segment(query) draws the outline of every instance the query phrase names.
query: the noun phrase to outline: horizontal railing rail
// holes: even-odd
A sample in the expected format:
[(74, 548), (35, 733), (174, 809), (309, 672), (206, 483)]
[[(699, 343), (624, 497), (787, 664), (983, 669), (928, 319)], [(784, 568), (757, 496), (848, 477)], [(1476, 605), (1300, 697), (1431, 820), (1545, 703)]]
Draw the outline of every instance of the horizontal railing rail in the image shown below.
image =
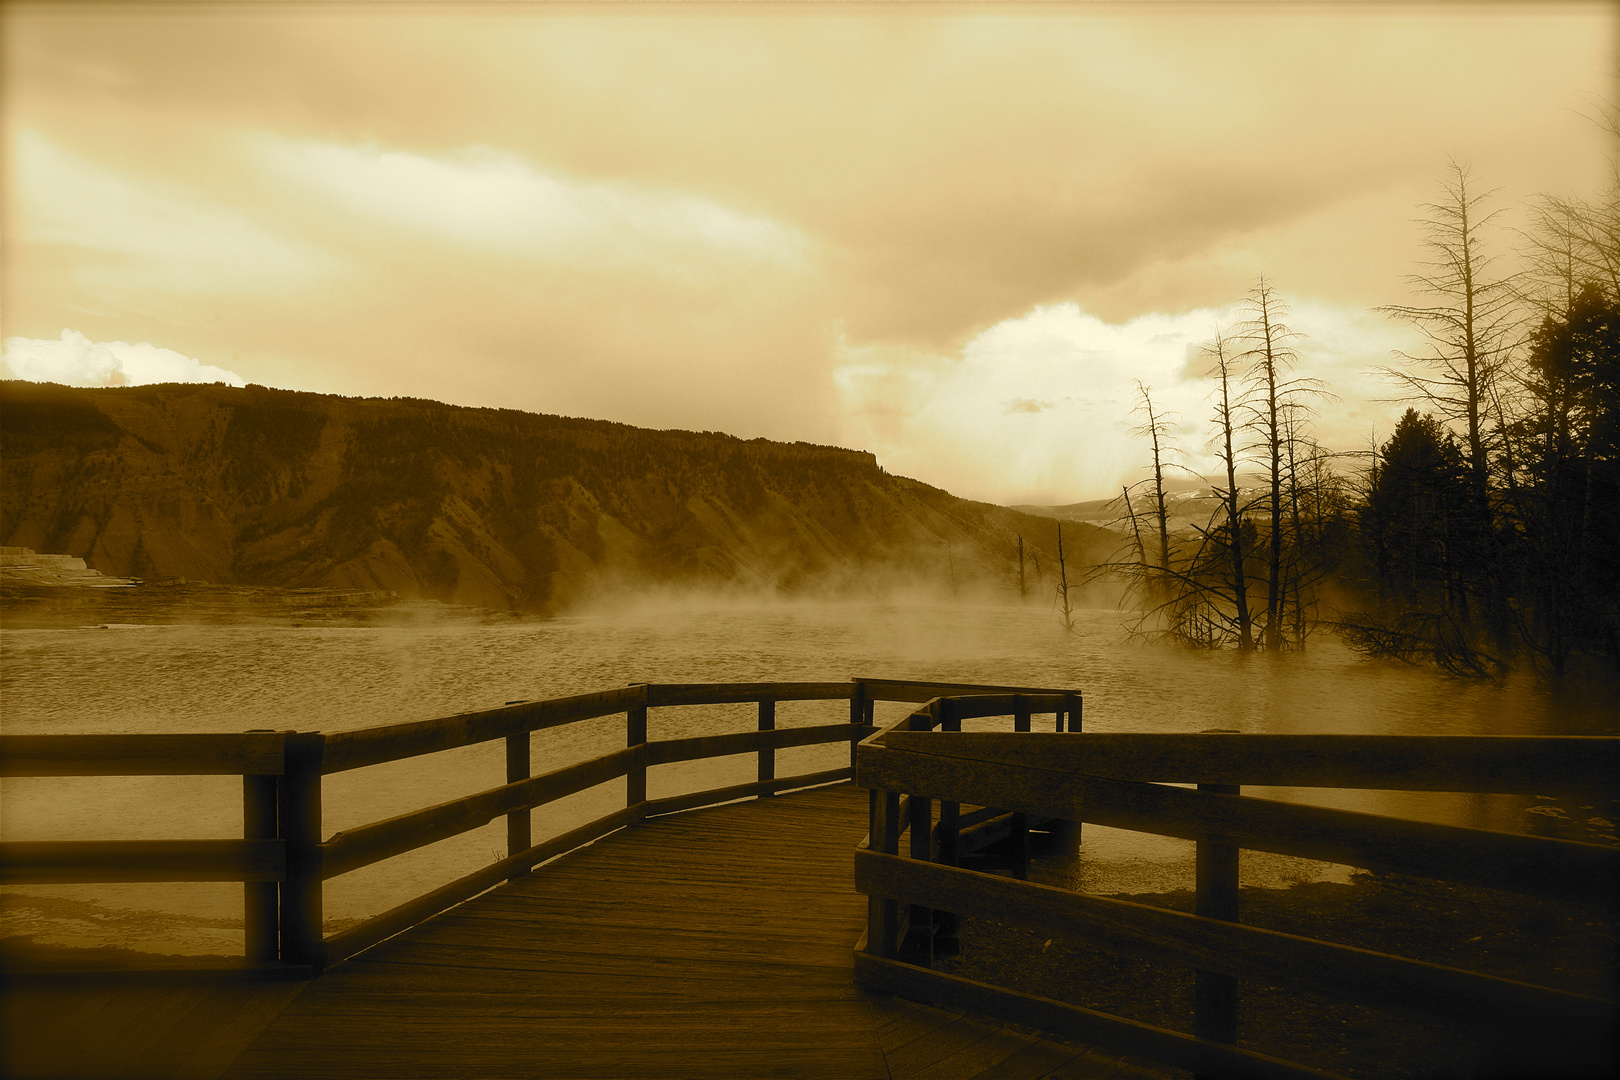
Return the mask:
[(1042, 766), (1020, 765), (894, 748), (873, 755), (860, 773), (863, 784), (940, 799), (983, 802), (1020, 811), (1193, 840), (1580, 902), (1605, 902), (1620, 890), (1620, 847), (1446, 825), (1271, 800), (1059, 771)]
[(0, 881), (5, 884), (235, 881), (247, 882), (280, 881), (285, 875), (285, 844), (279, 840), (221, 840), (206, 840), (9, 842), (3, 845), (3, 860), (0, 864)]
[(1069, 688), (1038, 688), (946, 682), (899, 680), (861, 679), (860, 683), (867, 688), (868, 694), (881, 700), (893, 702), (926, 703), (938, 698), (952, 698), (958, 694), (979, 696), (989, 694), (1010, 694), (1045, 695), (1080, 698), (1079, 692)]
[(18, 841), (0, 842), (0, 883), (19, 884), (149, 882), (244, 882), (244, 957), (249, 967), (259, 965), (314, 970), (301, 963), (284, 963), (281, 897), (298, 878), (300, 859), (290, 849), (287, 815), (297, 804), (282, 793), (294, 794), (299, 782), (287, 772), (308, 740), (284, 730), (212, 734), (0, 735), (0, 777), (37, 777), (165, 775), (240, 775), (242, 784), (243, 835), (241, 839)]
[[(963, 688), (958, 685), (859, 679), (843, 682), (639, 683), (601, 692), (510, 704), (501, 708), (333, 733), (279, 731), (217, 734), (0, 735), (0, 776), (241, 775), (243, 786), (243, 839), (135, 841), (25, 841), (0, 844), (0, 881), (9, 884), (150, 881), (242, 881), (247, 959), (311, 972), (363, 950), (449, 907), (551, 859), (649, 816), (851, 779), (856, 743), (871, 732), (874, 704)], [(322, 836), (322, 779), (328, 775), (495, 741), (505, 741), (506, 782), (485, 790)], [(493, 863), (328, 937), (324, 933), (324, 881), (484, 826), (503, 816), (507, 819), (507, 854)], [(531, 776), (531, 732), (621, 714), (626, 728), (624, 748)], [(742, 754), (758, 756), (757, 780), (655, 799), (647, 798), (646, 774), (651, 767)], [(755, 730), (649, 741), (646, 717), (650, 708), (753, 703), (758, 708)], [(557, 800), (623, 779), (626, 806), (537, 844), (531, 837), (531, 812)], [(848, 742), (850, 765), (777, 777), (777, 750)], [(848, 721), (778, 728), (780, 702), (848, 700)], [(1081, 704), (1077, 695), (1064, 699), (1076, 724)], [(965, 687), (984, 692), (1019, 688)]]
[(647, 705), (646, 685), (633, 685), (620, 689), (510, 705), (506, 707), (421, 721), (371, 727), (328, 734), (322, 772), (329, 774), (467, 746), (515, 735), (620, 713)]
[(855, 868), (857, 889), (880, 895), (898, 893), (915, 902), (1016, 927), (1055, 934), (1169, 963), (1194, 961), (1201, 969), (1334, 995), (1363, 1004), (1395, 1008), (1486, 1031), (1513, 1028), (1524, 1034), (1553, 1029), (1561, 1039), (1605, 1021), (1612, 1013), (1612, 1003), (1597, 998), (1216, 919), (930, 863), (864, 850), (857, 853)]
[(499, 816), (525, 811), (624, 776), (638, 756), (638, 748), (627, 748), (535, 777), (337, 833), (321, 845), (323, 878), (330, 878), (484, 826)]
[(867, 733), (864, 725), (837, 723), (810, 727), (775, 729), (647, 742), (645, 757), (647, 766), (666, 764), (768, 750), (842, 742)]
[(283, 771), (284, 741), (281, 732), (218, 734), (50, 735), (0, 735), (0, 777), (153, 775), (278, 775)]
[[(955, 718), (1017, 707), (1002, 694), (935, 701), (866, 738), (857, 749), (856, 782), (872, 790), (871, 832), (855, 851), (856, 886), (869, 897), (868, 929), (855, 957), (857, 979), (869, 986), (1020, 1022), (1204, 1075), (1304, 1077), (1326, 1073), (1236, 1047), (1237, 979), (1312, 992), (1428, 1018), (1518, 1047), (1556, 1070), (1564, 1062), (1613, 1064), (1608, 1038), (1617, 1018), (1617, 1002), (1238, 923), (1237, 851), (1248, 848), (1609, 908), (1620, 889), (1620, 848), (1428, 823), (1240, 795), (1240, 785), (1561, 795), (1610, 789), (1620, 761), (1620, 738), (1581, 738), (1084, 734), (961, 732)], [(963, 868), (949, 843), (921, 844), (938, 802), (938, 835), (960, 823), (955, 807), (968, 803), (1189, 839), (1197, 842), (1197, 898), (1193, 914), (1059, 889)], [(1195, 1023), (1190, 1035), (932, 970), (926, 935), (964, 915), (1196, 970)]]
[[(1558, 791), (1611, 791), (1620, 773), (1620, 739), (1600, 737), (1433, 736), (1089, 733), (1079, 741), (1039, 732), (1013, 746), (998, 732), (939, 733), (897, 729), (883, 738), (885, 748), (970, 760), (1018, 765), (1038, 761), (1044, 769), (1129, 781), (1530, 794)], [(964, 699), (958, 707), (970, 708), (976, 699)]]
[(751, 683), (662, 684), (645, 684), (648, 706), (703, 705), (756, 702), (763, 700), (789, 701), (794, 700), (842, 700), (850, 697), (854, 685), (849, 682), (757, 682)]

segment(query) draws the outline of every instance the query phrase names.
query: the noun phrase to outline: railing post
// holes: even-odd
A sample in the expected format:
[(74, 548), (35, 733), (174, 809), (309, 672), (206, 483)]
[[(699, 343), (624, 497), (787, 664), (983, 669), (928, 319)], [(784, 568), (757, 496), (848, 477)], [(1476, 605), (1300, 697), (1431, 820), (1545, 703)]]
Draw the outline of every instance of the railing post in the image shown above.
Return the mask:
[[(939, 844), (934, 860), (943, 865), (960, 866), (960, 802), (940, 800), (938, 810), (938, 824)], [(934, 950), (936, 955), (956, 955), (959, 951), (959, 920), (956, 913), (937, 909), (933, 911), (934, 933)], [(936, 718), (941, 731), (961, 731), (961, 722), (950, 699), (943, 699), (938, 704)]]
[[(869, 817), (870, 821), (869, 846), (871, 850), (893, 855), (898, 855), (900, 826), (899, 797), (897, 792), (874, 789), (871, 794)], [(899, 940), (900, 906), (897, 900), (876, 896), (868, 896), (868, 951), (880, 957), (893, 958), (898, 954)]]
[(317, 732), (287, 733), (285, 763), (277, 801), (280, 835), (286, 845), (286, 876), (280, 891), (281, 962), (309, 966), (320, 971), (325, 961), (323, 918), (321, 833), (322, 829), (322, 766), (325, 736)]
[[(244, 954), (247, 961), (272, 962), (277, 959), (279, 945), (278, 882), (244, 882)], [(273, 775), (244, 775), (243, 780), (243, 837), (247, 840), (274, 840), (277, 836), (277, 777)], [(247, 734), (274, 734), (273, 729), (251, 729)]]
[[(1058, 732), (1068, 731), (1072, 733), (1080, 733), (1082, 729), (1082, 714), (1083, 700), (1079, 694), (1067, 694), (1065, 698), (1065, 710), (1058, 713), (1055, 718), (1055, 727)], [(1078, 853), (1082, 838), (1082, 821), (1072, 821), (1062, 823), (1062, 850), (1069, 854)], [(1067, 725), (1065, 725), (1065, 712), (1067, 716)]]
[[(849, 721), (851, 725), (865, 725), (871, 712), (867, 699), (865, 683), (856, 678), (852, 683)], [(863, 736), (857, 731), (852, 731), (850, 745), (850, 767), (853, 773), (856, 763), (856, 747)]]
[[(1059, 732), (1068, 731), (1077, 733), (1082, 730), (1082, 720), (1083, 698), (1077, 694), (1065, 694), (1065, 709), (1060, 711), (1055, 716), (1055, 730)], [(1065, 725), (1065, 711), (1067, 715), (1067, 725)]]
[[(626, 774), (626, 807), (646, 802), (647, 794), (646, 780), (647, 776), (646, 757), (643, 751)], [(647, 724), (648, 708), (644, 705), (626, 711), (626, 746), (632, 748), (644, 746), (647, 740)]]
[[(531, 775), (531, 751), (530, 732), (524, 731), (507, 736), (505, 740), (505, 774), (507, 784), (529, 779)], [(510, 812), (507, 816), (507, 845), (509, 857), (517, 855), (532, 846), (532, 828), (531, 809), (526, 808)], [(515, 871), (508, 880), (515, 880), (529, 872), (526, 867)]]
[[(775, 750), (771, 747), (762, 747), (758, 752), (758, 782), (763, 783), (775, 780)], [(758, 716), (758, 729), (763, 732), (775, 729), (775, 712), (776, 702), (772, 699), (763, 699), (759, 701)]]
[[(933, 856), (933, 836), (932, 803), (928, 798), (913, 794), (909, 799), (909, 856), (914, 860), (929, 862)], [(909, 908), (909, 928), (907, 949), (918, 954), (927, 962), (931, 963), (934, 914), (929, 907), (913, 904)]]
[[(1014, 877), (1026, 881), (1029, 875), (1030, 856), (1029, 817), (1026, 813), (1013, 813), (1011, 820), (1011, 842), (1014, 858)], [(1031, 731), (1031, 713), (1027, 700), (1023, 695), (1015, 694), (1013, 698), (1014, 708), (1014, 733), (1026, 733)]]
[[(1239, 917), (1239, 847), (1200, 841), (1196, 846), (1196, 886), (1195, 913), (1200, 916), (1236, 922)], [(1195, 974), (1195, 1036), (1232, 1045), (1237, 1042), (1237, 988), (1235, 976), (1199, 970)], [(1200, 783), (1197, 790), (1218, 794), (1240, 795), (1240, 786)], [(1197, 1080), (1216, 1080), (1215, 1074), (1199, 1074)]]
[[(939, 800), (939, 822), (940, 844), (937, 860), (943, 865), (959, 866), (959, 837), (960, 803), (955, 801)], [(950, 699), (939, 701), (937, 716), (939, 730), (960, 732), (961, 722)]]

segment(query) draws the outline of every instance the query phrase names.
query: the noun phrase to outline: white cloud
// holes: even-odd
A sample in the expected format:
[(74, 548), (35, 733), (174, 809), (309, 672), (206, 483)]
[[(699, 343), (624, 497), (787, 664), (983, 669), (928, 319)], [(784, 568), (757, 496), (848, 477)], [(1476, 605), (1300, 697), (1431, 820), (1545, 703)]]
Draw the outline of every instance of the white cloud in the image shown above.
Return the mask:
[(157, 383), (224, 383), (240, 387), (248, 383), (235, 373), (209, 365), (172, 350), (145, 343), (131, 344), (123, 342), (95, 343), (78, 331), (64, 329), (59, 340), (15, 337), (6, 340), (0, 364), (0, 377), (87, 387), (142, 385)]
[(372, 217), (442, 236), (460, 244), (556, 263), (594, 265), (617, 271), (632, 266), (683, 279), (700, 274), (703, 262), (722, 261), (804, 268), (809, 239), (790, 226), (681, 191), (621, 181), (585, 180), (545, 172), (514, 156), (475, 146), (442, 158), (396, 150), (264, 138), (257, 144), (261, 158), (274, 168)]
[(15, 137), (13, 164), (17, 239), (25, 243), (68, 246), (102, 254), (103, 259), (82, 269), (80, 275), (100, 293), (123, 293), (135, 288), (212, 295), (255, 292), (271, 287), (305, 284), (332, 271), (337, 263), (323, 252), (271, 233), (234, 210), (158, 184), (118, 176), (71, 154), (36, 133), (25, 129)]
[[(835, 381), (847, 419), (844, 442), (872, 449), (887, 469), (943, 486), (957, 494), (999, 502), (1065, 502), (1108, 496), (1139, 474), (1151, 455), (1144, 440), (1130, 432), (1143, 419), (1135, 413), (1137, 380), (1153, 388), (1157, 408), (1174, 420), (1186, 465), (1209, 476), (1217, 473), (1217, 462), (1208, 445), (1213, 384), (1201, 378), (1188, 357), (1217, 330), (1239, 321), (1232, 309), (1202, 309), (1172, 314), (1150, 314), (1119, 325), (1106, 323), (1071, 303), (1038, 308), (990, 328), (968, 344), (957, 358), (839, 343)], [(1296, 305), (1290, 324), (1302, 333), (1298, 374), (1322, 379), (1338, 397), (1320, 402), (1317, 438), (1332, 449), (1358, 449), (1372, 425), (1387, 434), (1400, 407), (1375, 400), (1392, 395), (1390, 385), (1368, 372), (1389, 362), (1389, 350), (1408, 343), (1404, 329), (1370, 314), (1313, 302)]]

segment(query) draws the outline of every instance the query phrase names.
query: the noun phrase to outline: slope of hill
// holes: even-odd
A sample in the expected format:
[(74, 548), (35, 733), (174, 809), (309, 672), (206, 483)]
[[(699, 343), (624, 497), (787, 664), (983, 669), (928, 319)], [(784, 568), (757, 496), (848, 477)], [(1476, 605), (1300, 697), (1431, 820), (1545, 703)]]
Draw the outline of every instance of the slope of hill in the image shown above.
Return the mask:
[[(1130, 530), (1129, 518), (1123, 499), (1117, 497), (1063, 505), (1015, 505), (1010, 509), (1023, 513), (1125, 532)], [(1210, 487), (1180, 489), (1166, 492), (1167, 519), (1170, 529), (1178, 531), (1207, 526), (1222, 508), (1220, 498)], [(1153, 519), (1155, 504), (1151, 494), (1143, 487), (1132, 494), (1131, 508), (1145, 529)], [(1240, 488), (1246, 501), (1258, 494), (1258, 488)]]
[[(249, 387), (166, 385), (89, 390), (6, 380), (0, 393), (0, 543), (77, 556), (104, 574), (152, 579), (178, 577), (236, 584), (395, 590), (402, 595), (496, 608), (554, 611), (591, 596), (655, 584), (809, 593), (925, 588), (1008, 587), (1016, 578), (1016, 534), (1048, 568), (1055, 564), (1055, 521), (967, 500), (881, 470), (871, 454), (823, 446), (742, 440), (714, 432), (655, 431), (602, 421), (453, 406), (413, 399), (358, 399)], [(1069, 558), (1088, 562), (1101, 531), (1072, 525), (1065, 537)]]

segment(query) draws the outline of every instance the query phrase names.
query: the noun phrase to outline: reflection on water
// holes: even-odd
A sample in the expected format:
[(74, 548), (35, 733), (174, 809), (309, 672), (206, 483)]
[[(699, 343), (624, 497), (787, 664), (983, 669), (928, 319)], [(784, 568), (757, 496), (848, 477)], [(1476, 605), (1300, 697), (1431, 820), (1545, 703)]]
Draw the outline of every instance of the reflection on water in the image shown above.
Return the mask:
[[(1087, 730), (1185, 732), (1222, 728), (1254, 733), (1613, 734), (1613, 702), (1560, 699), (1526, 681), (1500, 686), (1463, 683), (1404, 666), (1362, 663), (1330, 640), (1287, 656), (1189, 653), (1125, 644), (1112, 611), (1084, 612), (1074, 634), (1066, 634), (1042, 607), (780, 605), (667, 607), (596, 617), (490, 624), (452, 619), (416, 626), (168, 626), (0, 631), (0, 689), (6, 733), (241, 731), (252, 727), (332, 731), (418, 719), (647, 681), (841, 680), (854, 675), (1076, 688), (1084, 692)], [(240, 836), (240, 781), (216, 777), (18, 778), (0, 792), (5, 839), (138, 839)], [(8, 890), (4, 934), (33, 933), (39, 943), (120, 944), (173, 951), (228, 952), (240, 949), (240, 885), (27, 886)], [(328, 777), (324, 794), (327, 833), (495, 786), (504, 779), (502, 746), (495, 743)], [(504, 850), (504, 824), (496, 824), (327, 883), (329, 929), (384, 909), (485, 863)], [(1087, 891), (1128, 893), (1191, 886), (1191, 844), (1088, 826), (1083, 857), (1064, 877)], [(1270, 789), (1270, 797), (1496, 829), (1524, 830), (1527, 798), (1436, 793), (1368, 793)], [(535, 770), (544, 771), (623, 745), (623, 719), (611, 717), (535, 734)], [(648, 780), (652, 797), (754, 778), (752, 756), (654, 768)], [(752, 705), (652, 710), (652, 739), (751, 728)], [(536, 810), (537, 839), (622, 806), (622, 784)], [(1278, 884), (1341, 874), (1343, 868), (1247, 853), (1245, 883)], [(779, 774), (833, 767), (848, 759), (837, 745), (779, 751)], [(779, 726), (833, 722), (848, 714), (842, 703), (782, 703)], [(900, 715), (906, 706), (879, 705), (879, 721)]]

